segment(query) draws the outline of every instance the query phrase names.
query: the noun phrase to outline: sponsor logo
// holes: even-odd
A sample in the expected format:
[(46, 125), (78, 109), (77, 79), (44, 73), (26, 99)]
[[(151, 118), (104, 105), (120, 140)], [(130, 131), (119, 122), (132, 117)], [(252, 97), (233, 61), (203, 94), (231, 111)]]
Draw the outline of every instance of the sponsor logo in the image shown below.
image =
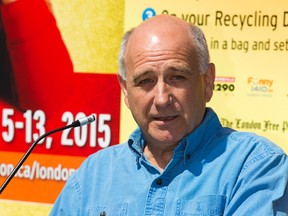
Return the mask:
[(249, 91), (248, 96), (272, 96), (273, 90), (274, 80), (261, 78), (253, 77), (248, 77), (247, 82), (247, 83), (249, 87)]
[(235, 90), (235, 77), (228, 77), (220, 76), (215, 78), (214, 87), (214, 92), (218, 92), (233, 93)]

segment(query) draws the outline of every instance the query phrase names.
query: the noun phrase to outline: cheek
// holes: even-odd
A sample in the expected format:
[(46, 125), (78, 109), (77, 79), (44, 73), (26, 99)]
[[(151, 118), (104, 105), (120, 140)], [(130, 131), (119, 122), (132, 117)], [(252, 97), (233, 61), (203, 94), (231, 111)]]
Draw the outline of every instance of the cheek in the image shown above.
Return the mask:
[(135, 119), (138, 123), (139, 124), (149, 121), (149, 114), (150, 114), (152, 109), (154, 109), (153, 106), (153, 95), (148, 92), (137, 91), (129, 94), (129, 99), (130, 110)]
[(129, 108), (132, 115), (137, 124), (142, 128), (146, 128), (148, 119), (147, 106), (147, 104), (144, 97), (142, 97), (142, 98), (137, 95), (132, 95), (130, 94), (128, 99), (127, 99), (129, 104)]
[(184, 111), (184, 113), (186, 113), (189, 115), (197, 115), (199, 111), (203, 110), (205, 108), (206, 100), (205, 91), (201, 86), (197, 86), (199, 87), (192, 89), (192, 88), (187, 90), (182, 96), (179, 100), (179, 102), (181, 105)]
[(140, 113), (145, 109), (146, 103), (145, 98), (146, 100), (146, 97), (138, 92), (134, 91), (132, 91), (128, 93), (127, 101), (129, 105), (129, 109), (134, 113)]

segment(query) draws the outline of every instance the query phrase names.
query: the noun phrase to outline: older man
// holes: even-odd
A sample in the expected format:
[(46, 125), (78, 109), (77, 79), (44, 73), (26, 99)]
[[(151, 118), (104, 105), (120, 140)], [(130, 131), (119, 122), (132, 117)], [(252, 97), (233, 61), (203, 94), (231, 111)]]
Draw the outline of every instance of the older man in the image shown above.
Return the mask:
[(120, 67), (119, 80), (127, 105), (139, 126), (131, 135), (126, 143), (105, 149), (89, 157), (71, 177), (61, 193), (50, 215), (216, 215), (287, 215), (288, 203), (287, 181), (288, 177), (288, 160), (284, 152), (268, 140), (250, 133), (242, 133), (222, 127), (216, 114), (211, 108), (207, 108), (206, 103), (212, 98), (215, 67), (209, 60), (209, 55), (205, 38), (200, 29), (173, 16), (161, 15), (149, 19), (124, 35), (119, 57)]

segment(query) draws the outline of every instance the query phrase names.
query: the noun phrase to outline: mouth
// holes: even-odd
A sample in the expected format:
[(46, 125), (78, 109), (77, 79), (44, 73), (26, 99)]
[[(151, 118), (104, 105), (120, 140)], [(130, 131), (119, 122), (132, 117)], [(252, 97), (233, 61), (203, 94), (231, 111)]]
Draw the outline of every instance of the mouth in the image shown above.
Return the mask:
[(154, 120), (157, 121), (168, 122), (173, 120), (177, 118), (177, 116), (168, 116), (164, 117), (154, 117)]

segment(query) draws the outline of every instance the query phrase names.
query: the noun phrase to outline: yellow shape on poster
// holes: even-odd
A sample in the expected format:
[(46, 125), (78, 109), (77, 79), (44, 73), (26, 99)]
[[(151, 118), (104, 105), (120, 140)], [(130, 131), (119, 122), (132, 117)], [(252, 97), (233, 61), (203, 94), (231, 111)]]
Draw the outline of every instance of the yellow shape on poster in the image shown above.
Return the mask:
[(115, 74), (118, 70), (117, 60), (118, 56), (118, 51), (123, 31), (123, 20), (124, 0), (118, 1), (117, 2), (109, 0), (106, 1), (92, 0), (83, 1), (79, 0), (68, 1), (70, 0), (52, 0), (53, 10), (55, 15), (64, 40), (67, 46), (74, 65), (74, 72), (107, 73)]

